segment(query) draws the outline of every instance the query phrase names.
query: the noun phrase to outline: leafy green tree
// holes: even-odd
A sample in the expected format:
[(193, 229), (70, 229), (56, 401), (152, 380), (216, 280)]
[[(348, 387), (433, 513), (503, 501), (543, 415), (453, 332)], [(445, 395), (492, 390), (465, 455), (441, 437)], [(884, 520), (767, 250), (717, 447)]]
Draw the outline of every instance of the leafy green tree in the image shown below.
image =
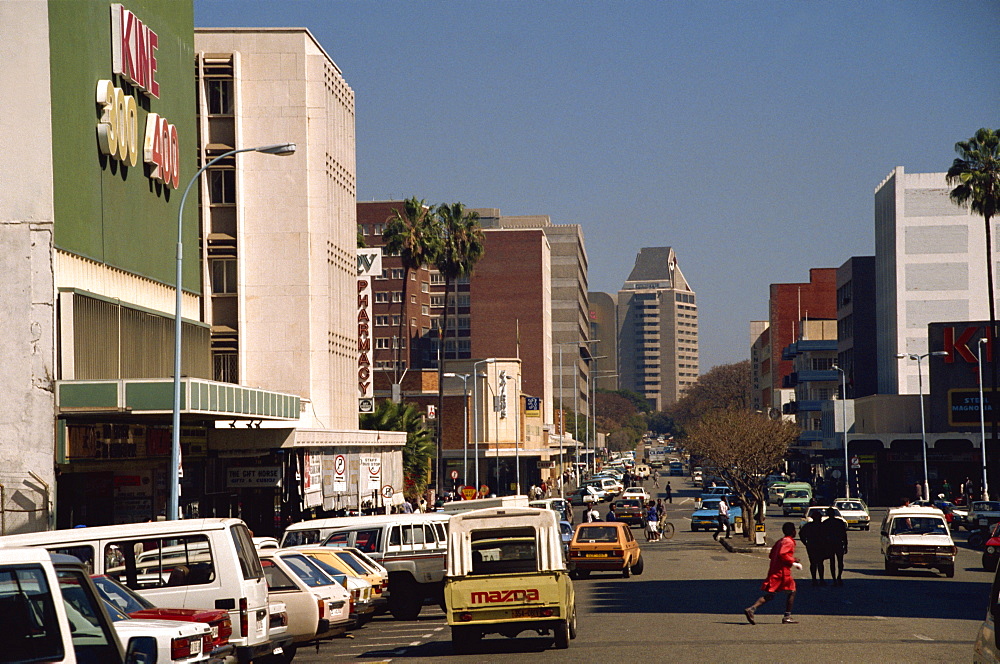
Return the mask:
[(364, 248), (367, 246), (364, 238), (363, 229), (359, 223), (357, 230), (357, 248)]
[(404, 494), (407, 498), (420, 498), (426, 489), (430, 475), (431, 458), (434, 454), (434, 441), (433, 432), (426, 422), (417, 406), (411, 403), (395, 403), (387, 399), (378, 404), (374, 412), (360, 415), (360, 428), (366, 430), (407, 431), (407, 438), (403, 450)]
[[(475, 266), (485, 253), (484, 238), (478, 215), (475, 211), (468, 211), (461, 202), (450, 204), (441, 204), (436, 210), (439, 249), (433, 261), (444, 279), (445, 291), (445, 306), (441, 325), (438, 331), (439, 354), (438, 371), (438, 385), (442, 387), (447, 355), (447, 339), (449, 332), (449, 314), (448, 301), (453, 285), (455, 291), (452, 300), (456, 318), (458, 311), (458, 278), (472, 274)], [(437, 486), (444, 487), (441, 430), (438, 426), (437, 440), (438, 446), (437, 466), (438, 470)], [(438, 389), (438, 413), (443, 413), (443, 389)]]
[[(405, 342), (407, 349), (412, 351), (413, 335), (409, 333), (409, 323), (406, 311), (410, 273), (434, 262), (440, 249), (440, 234), (430, 209), (423, 200), (413, 197), (404, 201), (402, 211), (393, 209), (393, 216), (387, 224), (383, 234), (386, 253), (399, 255), (404, 270), (401, 307), (394, 365), (394, 383), (399, 381), (400, 351)], [(404, 328), (408, 331), (404, 335)]]
[[(959, 156), (953, 162), (946, 175), (947, 182), (954, 187), (950, 193), (951, 200), (957, 205), (970, 208), (972, 212), (983, 217), (985, 224), (986, 271), (989, 314), (990, 337), (994, 342), (998, 338), (995, 305), (991, 228), (991, 220), (995, 217), (1000, 196), (1000, 132), (986, 128), (981, 128), (969, 140), (956, 142), (955, 149)], [(991, 385), (994, 395), (998, 389), (998, 361), (991, 362)], [(994, 441), (998, 439), (998, 417), (995, 411), (992, 418), (992, 437)], [(996, 476), (997, 468), (996, 455), (991, 460), (992, 474)]]

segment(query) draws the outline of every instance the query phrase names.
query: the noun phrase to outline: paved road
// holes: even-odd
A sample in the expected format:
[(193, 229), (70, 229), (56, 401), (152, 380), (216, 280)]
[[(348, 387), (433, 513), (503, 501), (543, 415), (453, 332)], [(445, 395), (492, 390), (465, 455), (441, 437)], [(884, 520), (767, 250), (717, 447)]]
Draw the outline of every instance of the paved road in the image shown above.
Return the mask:
[[(551, 649), (551, 639), (524, 634), (520, 639), (487, 636), (478, 655), (453, 656), (449, 630), (439, 609), (427, 606), (418, 621), (398, 622), (382, 617), (355, 633), (355, 639), (339, 639), (322, 647), (320, 654), (301, 652), (295, 662), (367, 662), (388, 660), (410, 662), (523, 662), (526, 656), (537, 662), (657, 661), (766, 662), (796, 660), (815, 662), (947, 662), (971, 660), (973, 640), (985, 610), (990, 576), (979, 567), (979, 554), (964, 547), (964, 534), (958, 536), (960, 548), (955, 579), (947, 579), (933, 572), (913, 571), (889, 576), (883, 571), (876, 528), (869, 532), (851, 531), (844, 587), (813, 587), (800, 571), (796, 612), (800, 625), (781, 625), (783, 599), (761, 607), (755, 627), (747, 624), (741, 610), (755, 599), (768, 564), (763, 553), (730, 553), (705, 533), (692, 533), (685, 515), (691, 512), (694, 492), (686, 478), (672, 478), (676, 497), (670, 515), (678, 530), (673, 541), (642, 545), (647, 566), (644, 575), (629, 579), (599, 574), (575, 582), (579, 612), (579, 636), (565, 652)], [(784, 519), (776, 512), (770, 528), (777, 531)], [(807, 562), (805, 551), (798, 551), (803, 563)]]

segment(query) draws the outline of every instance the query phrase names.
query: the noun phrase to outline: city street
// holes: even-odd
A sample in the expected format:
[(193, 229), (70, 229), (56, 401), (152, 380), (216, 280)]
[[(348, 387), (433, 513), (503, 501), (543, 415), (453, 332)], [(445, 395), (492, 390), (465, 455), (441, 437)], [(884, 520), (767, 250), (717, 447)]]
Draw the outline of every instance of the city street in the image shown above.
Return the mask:
[[(759, 587), (767, 569), (766, 551), (734, 554), (712, 539), (711, 533), (691, 533), (688, 519), (696, 492), (686, 477), (661, 478), (661, 487), (670, 479), (676, 496), (669, 514), (678, 532), (672, 540), (642, 545), (646, 566), (644, 575), (630, 579), (599, 573), (575, 582), (579, 614), (579, 634), (567, 651), (552, 650), (551, 639), (525, 634), (514, 640), (490, 635), (476, 655), (453, 656), (449, 629), (439, 608), (427, 606), (418, 621), (399, 622), (383, 616), (354, 633), (354, 639), (339, 639), (324, 645), (319, 653), (301, 651), (295, 662), (382, 661), (433, 662), (445, 657), (454, 662), (520, 662), (527, 653), (535, 660), (558, 662), (603, 661), (777, 661), (799, 659), (811, 661), (969, 661), (972, 656), (972, 645), (984, 614), (991, 575), (981, 569), (979, 552), (965, 548), (965, 532), (955, 537), (959, 550), (955, 579), (947, 579), (933, 571), (904, 571), (891, 577), (884, 572), (879, 549), (878, 524), (885, 510), (872, 511), (873, 525), (870, 532), (851, 531), (843, 587), (813, 587), (808, 579), (808, 561), (802, 544), (796, 550), (806, 569), (796, 573), (799, 588), (795, 608), (798, 625), (782, 625), (783, 595), (760, 609), (755, 626), (748, 625), (741, 611), (759, 596)], [(773, 509), (768, 541), (786, 519)]]

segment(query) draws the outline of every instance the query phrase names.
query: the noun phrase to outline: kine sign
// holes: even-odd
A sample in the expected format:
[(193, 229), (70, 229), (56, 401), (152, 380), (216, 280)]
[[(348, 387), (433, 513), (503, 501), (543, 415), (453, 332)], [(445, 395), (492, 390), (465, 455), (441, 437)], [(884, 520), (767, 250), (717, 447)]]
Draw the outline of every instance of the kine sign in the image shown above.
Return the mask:
[[(156, 78), (158, 35), (121, 4), (116, 3), (111, 6), (112, 71), (125, 81), (159, 99), (159, 83)], [(104, 154), (119, 161), (125, 166), (134, 166), (138, 163), (139, 143), (138, 118), (138, 104), (133, 97), (107, 79), (98, 81), (95, 98), (102, 114), (97, 126), (99, 150)], [(176, 126), (156, 113), (148, 113), (142, 146), (143, 161), (150, 166), (149, 177), (175, 189), (179, 186), (179, 144)]]

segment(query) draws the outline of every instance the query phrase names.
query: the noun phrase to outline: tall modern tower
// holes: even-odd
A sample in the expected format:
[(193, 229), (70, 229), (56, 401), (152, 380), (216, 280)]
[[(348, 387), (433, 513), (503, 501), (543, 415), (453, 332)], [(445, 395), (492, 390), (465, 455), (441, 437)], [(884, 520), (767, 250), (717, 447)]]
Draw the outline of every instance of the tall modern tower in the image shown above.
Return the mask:
[(633, 269), (618, 296), (618, 370), (620, 387), (642, 394), (656, 410), (660, 410), (676, 402), (697, 379), (699, 373), (698, 316), (695, 294), (679, 268), (674, 250), (670, 246), (640, 249)]

